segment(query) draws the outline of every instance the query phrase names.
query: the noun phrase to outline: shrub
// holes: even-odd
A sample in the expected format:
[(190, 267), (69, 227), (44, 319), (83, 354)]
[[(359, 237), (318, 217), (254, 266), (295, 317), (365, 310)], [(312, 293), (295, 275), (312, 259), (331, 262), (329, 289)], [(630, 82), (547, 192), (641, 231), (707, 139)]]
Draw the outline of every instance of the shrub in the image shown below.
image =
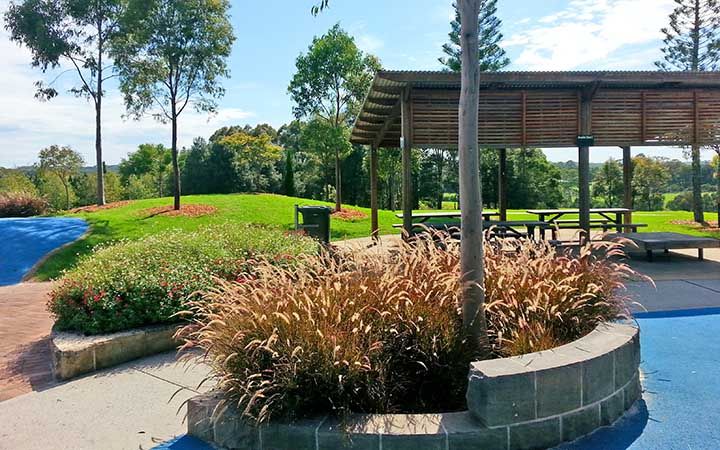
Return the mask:
[(48, 203), (43, 199), (32, 193), (20, 192), (8, 192), (4, 193), (0, 193), (0, 217), (30, 217), (45, 214), (48, 208)]
[[(284, 267), (261, 261), (253, 274), (236, 282), (221, 282), (200, 300), (191, 304), (192, 323), (183, 329), (187, 348), (202, 347), (221, 388), (248, 418), (263, 422), (275, 417), (295, 419), (316, 414), (343, 413), (436, 412), (464, 408), (468, 366), (475, 354), (462, 333), (459, 305), (459, 243), (446, 240), (439, 246), (427, 241), (403, 245), (393, 254), (377, 253), (345, 254), (333, 259), (327, 255), (305, 257), (303, 265)], [(628, 267), (592, 255), (587, 248), (577, 258), (557, 253), (550, 246), (525, 243), (517, 255), (507, 255), (495, 245), (486, 245), (487, 307), (493, 354), (499, 356), (544, 349), (576, 339), (591, 330), (599, 321), (613, 319), (623, 312), (623, 299), (614, 293)]]
[(195, 232), (172, 231), (99, 249), (81, 261), (75, 269), (67, 272), (51, 295), (48, 307), (55, 317), (57, 327), (62, 330), (71, 330), (91, 334), (111, 332), (147, 325), (176, 322), (180, 319), (173, 315), (186, 308), (186, 302), (198, 297), (198, 292), (210, 288), (216, 281), (214, 277), (233, 279), (240, 274), (252, 273), (252, 259), (263, 256), (278, 264), (290, 260), (298, 255), (314, 251), (317, 247), (310, 239), (284, 233), (280, 230), (227, 224), (208, 227)]

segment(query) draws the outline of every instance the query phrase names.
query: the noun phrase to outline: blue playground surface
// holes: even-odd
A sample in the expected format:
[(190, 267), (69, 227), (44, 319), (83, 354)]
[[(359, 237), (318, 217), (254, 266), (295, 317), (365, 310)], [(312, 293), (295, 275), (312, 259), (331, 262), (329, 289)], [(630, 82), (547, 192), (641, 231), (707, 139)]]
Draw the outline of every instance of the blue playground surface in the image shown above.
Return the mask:
[[(715, 450), (720, 448), (720, 343), (720, 308), (648, 313), (635, 315), (641, 327), (641, 337), (643, 384), (643, 398), (621, 419), (611, 427), (603, 428), (580, 440), (560, 446), (558, 450), (658, 450), (690, 449), (695, 450)], [(212, 450), (210, 446), (195, 438), (188, 436), (182, 436), (154, 448), (158, 450)]]
[(82, 236), (88, 230), (88, 225), (84, 220), (75, 218), (5, 218), (0, 220), (0, 237), (2, 241), (0, 245), (0, 286), (19, 283), (28, 271), (49, 252)]

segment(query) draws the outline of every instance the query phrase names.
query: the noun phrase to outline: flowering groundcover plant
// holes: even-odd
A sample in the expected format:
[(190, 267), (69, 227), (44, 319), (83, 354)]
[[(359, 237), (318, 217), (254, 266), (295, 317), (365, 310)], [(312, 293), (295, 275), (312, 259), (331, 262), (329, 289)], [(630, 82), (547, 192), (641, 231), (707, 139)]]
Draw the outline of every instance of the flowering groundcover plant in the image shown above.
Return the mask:
[(275, 229), (246, 225), (223, 224), (209, 227), (193, 232), (172, 231), (150, 236), (136, 241), (127, 241), (101, 248), (82, 260), (75, 268), (65, 273), (50, 298), (48, 308), (55, 317), (57, 329), (93, 334), (113, 332), (149, 325), (177, 322), (181, 319), (175, 314), (186, 308), (187, 302), (200, 297), (199, 293), (214, 286), (218, 279), (232, 280), (253, 272), (253, 262), (257, 257), (279, 265), (290, 263), (299, 255), (318, 251), (313, 240)]

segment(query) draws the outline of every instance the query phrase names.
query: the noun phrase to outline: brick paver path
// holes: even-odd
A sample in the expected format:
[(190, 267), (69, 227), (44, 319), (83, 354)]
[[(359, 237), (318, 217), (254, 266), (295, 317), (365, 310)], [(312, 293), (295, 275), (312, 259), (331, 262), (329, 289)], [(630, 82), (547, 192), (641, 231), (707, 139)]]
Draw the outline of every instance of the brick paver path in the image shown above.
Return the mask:
[(53, 322), (46, 309), (47, 295), (52, 287), (52, 283), (24, 283), (16, 285), (0, 287), (0, 402), (28, 392), (42, 390), (52, 385), (51, 362), (49, 336)]

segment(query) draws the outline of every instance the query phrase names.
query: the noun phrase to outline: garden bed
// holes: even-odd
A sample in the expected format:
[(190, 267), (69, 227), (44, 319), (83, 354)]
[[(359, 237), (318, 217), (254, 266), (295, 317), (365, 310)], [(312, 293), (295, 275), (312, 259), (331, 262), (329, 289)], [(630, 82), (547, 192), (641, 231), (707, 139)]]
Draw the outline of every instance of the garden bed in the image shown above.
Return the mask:
[(500, 449), (549, 448), (565, 441), (572, 441), (601, 427), (611, 425), (641, 397), (639, 374), (640, 351), (639, 330), (630, 324), (603, 323), (586, 336), (555, 349), (513, 357), (471, 363), (467, 393), (468, 411), (433, 414), (394, 414), (352, 415), (341, 420), (328, 415), (294, 422), (275, 422), (259, 427), (249, 425), (237, 408), (224, 402), (221, 394), (212, 393), (195, 397), (188, 402), (188, 434), (227, 449), (330, 449), (343, 448), (368, 449), (405, 448), (428, 449), (465, 449), (469, 448)]

